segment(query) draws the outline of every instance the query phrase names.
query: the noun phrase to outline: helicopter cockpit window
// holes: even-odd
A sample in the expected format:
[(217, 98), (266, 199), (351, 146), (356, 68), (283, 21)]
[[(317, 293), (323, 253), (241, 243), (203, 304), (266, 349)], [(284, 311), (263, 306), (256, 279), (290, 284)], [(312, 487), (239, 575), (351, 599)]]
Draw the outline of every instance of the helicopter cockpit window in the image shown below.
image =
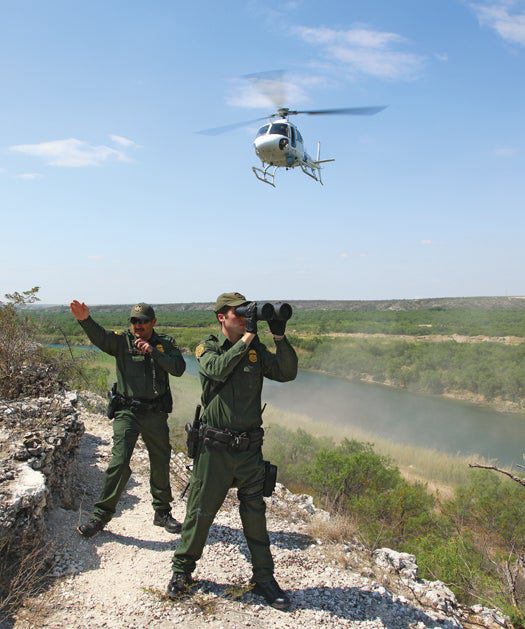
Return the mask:
[(265, 134), (267, 131), (270, 125), (268, 124), (260, 128), (257, 134), (257, 137)]
[(303, 139), (298, 129), (296, 129), (297, 139), (298, 142), (303, 143)]
[(275, 123), (271, 125), (270, 133), (272, 134), (276, 134), (281, 135), (288, 137), (289, 136), (288, 125), (283, 123)]

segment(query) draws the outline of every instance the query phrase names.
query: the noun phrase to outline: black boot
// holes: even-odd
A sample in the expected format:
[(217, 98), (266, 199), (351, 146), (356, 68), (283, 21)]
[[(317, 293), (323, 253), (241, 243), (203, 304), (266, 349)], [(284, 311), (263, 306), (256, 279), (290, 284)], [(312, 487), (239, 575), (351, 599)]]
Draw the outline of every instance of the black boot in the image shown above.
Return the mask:
[(168, 585), (167, 590), (167, 594), (170, 599), (176, 599), (178, 595), (188, 592), (193, 581), (191, 574), (175, 572), (172, 576)]
[(251, 582), (254, 584), (253, 593), (263, 596), (270, 605), (275, 608), (281, 610), (286, 610), (290, 607), (291, 602), (288, 596), (280, 587), (274, 577), (271, 580), (262, 582), (256, 581), (252, 578)]
[(177, 533), (181, 531), (182, 525), (176, 520), (172, 516), (170, 510), (156, 510), (153, 522), (153, 525), (163, 527), (168, 533)]
[(76, 531), (81, 535), (86, 538), (90, 538), (94, 536), (104, 528), (106, 523), (100, 520), (93, 518), (91, 518), (88, 522), (77, 527)]

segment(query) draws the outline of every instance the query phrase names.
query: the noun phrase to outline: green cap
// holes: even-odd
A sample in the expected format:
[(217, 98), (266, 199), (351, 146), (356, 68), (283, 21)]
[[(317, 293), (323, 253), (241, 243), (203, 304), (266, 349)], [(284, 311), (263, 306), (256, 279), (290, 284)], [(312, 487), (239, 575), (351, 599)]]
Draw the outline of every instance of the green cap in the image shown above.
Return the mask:
[(143, 303), (138, 303), (132, 307), (130, 314), (130, 319), (134, 318), (142, 320), (151, 320), (155, 319), (155, 313), (153, 308), (149, 304)]
[(214, 311), (217, 312), (221, 310), (225, 306), (235, 307), (247, 303), (245, 296), (237, 292), (232, 292), (230, 293), (223, 293), (220, 295), (218, 297), (215, 304)]

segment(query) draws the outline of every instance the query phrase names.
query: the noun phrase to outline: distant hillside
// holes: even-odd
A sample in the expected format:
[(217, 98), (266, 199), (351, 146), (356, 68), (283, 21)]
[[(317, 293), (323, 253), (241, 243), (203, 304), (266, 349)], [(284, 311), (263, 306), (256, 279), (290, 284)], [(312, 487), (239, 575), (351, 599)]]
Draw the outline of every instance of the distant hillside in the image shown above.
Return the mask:
[[(378, 300), (289, 300), (290, 304), (297, 310), (321, 310), (328, 311), (332, 310), (347, 311), (403, 311), (426, 310), (508, 310), (525, 309), (525, 296), (516, 296), (512, 297), (464, 297), (412, 299)], [(153, 304), (157, 312), (181, 312), (213, 310), (213, 302), (188, 302), (190, 303)], [(130, 309), (132, 304), (91, 305), (92, 312), (119, 312)], [(35, 310), (60, 313), (68, 311), (68, 307), (64, 305), (55, 305), (35, 304), (27, 307)], [(263, 301), (274, 301), (272, 300), (259, 300)]]

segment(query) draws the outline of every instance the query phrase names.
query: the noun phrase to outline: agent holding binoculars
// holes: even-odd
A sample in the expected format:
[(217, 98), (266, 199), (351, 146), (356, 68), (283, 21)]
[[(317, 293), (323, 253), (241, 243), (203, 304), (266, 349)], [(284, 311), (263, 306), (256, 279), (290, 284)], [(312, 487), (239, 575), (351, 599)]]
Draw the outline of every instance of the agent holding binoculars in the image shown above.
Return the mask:
[[(239, 510), (243, 528), (252, 559), (254, 592), (263, 596), (269, 604), (278, 609), (286, 609), (291, 605), (288, 596), (282, 591), (274, 577), (274, 566), (266, 524), (264, 495), (270, 495), (272, 488), (268, 480), (270, 464), (263, 461), (261, 448), (263, 440), (261, 397), (264, 376), (282, 383), (296, 379), (298, 365), (297, 355), (285, 336), (286, 322), (293, 312), (288, 304), (263, 304), (249, 303), (241, 293), (223, 293), (217, 299), (214, 310), (221, 329), (220, 338), (210, 334), (196, 349), (202, 392), (203, 413), (199, 431), (199, 442), (190, 484), (186, 515), (179, 544), (173, 558), (173, 574), (166, 593), (172, 598), (188, 590), (193, 581), (191, 575), (203, 551), (210, 527), (230, 488), (236, 487), (239, 500)], [(276, 353), (271, 353), (257, 337), (257, 321), (262, 319), (267, 321), (276, 345)]]

